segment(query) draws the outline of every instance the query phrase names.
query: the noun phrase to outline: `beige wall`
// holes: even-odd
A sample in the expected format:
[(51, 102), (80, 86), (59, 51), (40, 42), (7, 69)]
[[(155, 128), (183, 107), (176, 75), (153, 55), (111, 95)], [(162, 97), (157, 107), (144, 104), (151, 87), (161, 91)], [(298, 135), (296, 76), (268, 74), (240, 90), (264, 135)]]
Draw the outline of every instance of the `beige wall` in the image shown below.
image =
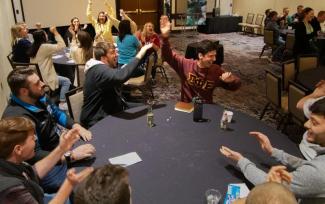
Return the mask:
[(245, 18), (248, 12), (255, 13), (259, 13), (264, 14), (265, 10), (268, 8), (270, 8), (279, 12), (279, 13), (283, 13), (282, 12), (283, 7), (289, 7), (290, 11), (290, 15), (295, 14), (297, 5), (304, 5), (305, 7), (309, 7), (313, 8), (316, 12), (316, 13), (321, 10), (325, 10), (325, 5), (324, 0), (307, 0), (309, 1), (303, 0), (233, 0), (233, 13), (236, 14), (241, 15)]
[(0, 116), (1, 116), (5, 107), (6, 107), (9, 94), (9, 89), (7, 85), (6, 78), (11, 69), (11, 67), (6, 57), (10, 52), (11, 51), (10, 42), (10, 28), (11, 26), (14, 22), (14, 18), (12, 12), (12, 10), (11, 1), (7, 0), (5, 1), (1, 1), (0, 4), (0, 51), (0, 104)]
[[(71, 18), (75, 16), (79, 18), (82, 24), (88, 22), (86, 15), (86, 11), (88, 0), (28, 0), (23, 1), (23, 5), (24, 9), (26, 23), (28, 24), (30, 28), (34, 28), (35, 22), (41, 22), (44, 27), (48, 27), (53, 25), (58, 26), (62, 26), (70, 24)], [(93, 0), (93, 14), (96, 18), (99, 11), (105, 11), (106, 7), (104, 5), (104, 0)], [(114, 12), (116, 8), (115, 0), (108, 0), (108, 2), (112, 7)]]

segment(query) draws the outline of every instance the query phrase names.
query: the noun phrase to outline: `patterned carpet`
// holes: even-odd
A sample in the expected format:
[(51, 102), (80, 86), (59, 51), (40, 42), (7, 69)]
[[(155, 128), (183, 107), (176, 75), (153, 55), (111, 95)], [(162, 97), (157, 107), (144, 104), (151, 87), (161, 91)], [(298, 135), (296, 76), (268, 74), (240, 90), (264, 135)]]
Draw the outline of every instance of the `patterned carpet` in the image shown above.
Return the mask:
[[(261, 36), (254, 37), (240, 34), (241, 33), (209, 34), (197, 34), (190, 38), (186, 34), (173, 34), (170, 40), (171, 44), (175, 51), (183, 54), (185, 53), (187, 44), (207, 39), (214, 40), (219, 40), (224, 47), (224, 62), (222, 66), (226, 71), (230, 71), (234, 74), (240, 77), (242, 81), (242, 85), (240, 89), (234, 92), (225, 90), (221, 88), (216, 88), (213, 97), (215, 102), (229, 108), (238, 110), (248, 114), (254, 117), (258, 117), (266, 103), (265, 92), (265, 74), (264, 69), (271, 69), (277, 72), (281, 69), (279, 65), (271, 64), (268, 61), (266, 55), (268, 55), (269, 51), (264, 52), (264, 56), (260, 59), (258, 58), (264, 44)], [(157, 101), (171, 100), (176, 101), (180, 98), (180, 84), (179, 79), (175, 72), (170, 68), (168, 64), (165, 64), (165, 69), (169, 78), (170, 83), (168, 85), (159, 73), (157, 76), (157, 84), (154, 90), (155, 97)], [(264, 119), (270, 126), (275, 126), (275, 121), (271, 116), (267, 114)]]

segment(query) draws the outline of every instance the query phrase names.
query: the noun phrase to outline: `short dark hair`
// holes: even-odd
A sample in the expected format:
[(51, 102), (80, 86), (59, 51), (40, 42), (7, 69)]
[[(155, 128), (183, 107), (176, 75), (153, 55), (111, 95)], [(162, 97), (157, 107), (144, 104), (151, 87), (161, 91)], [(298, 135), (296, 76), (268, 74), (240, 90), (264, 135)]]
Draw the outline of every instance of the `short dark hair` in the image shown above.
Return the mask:
[(277, 15), (279, 14), (275, 11), (271, 11), (269, 14), (269, 18), (271, 18), (271, 19), (276, 15)]
[(131, 195), (128, 180), (128, 174), (127, 170), (123, 167), (116, 165), (112, 165), (110, 164), (96, 169), (83, 181), (77, 189), (74, 198), (74, 202), (80, 204), (96, 204), (100, 203), (115, 204), (130, 204), (130, 199)]
[(97, 60), (101, 60), (101, 57), (106, 56), (109, 49), (115, 49), (115, 47), (113, 43), (103, 42), (99, 42), (96, 44), (97, 45), (93, 47), (94, 57)]
[(259, 203), (267, 204), (271, 204), (275, 203), (280, 204), (297, 204), (295, 197), (291, 191), (281, 184), (273, 182), (269, 182), (255, 186), (248, 195), (246, 199), (246, 200), (245, 204), (261, 204)]
[(23, 68), (18, 68), (11, 71), (8, 76), (7, 79), (7, 81), (12, 93), (16, 96), (20, 95), (19, 94), (19, 90), (22, 88), (28, 88), (29, 86), (28, 81), (27, 83), (27, 78), (32, 75), (36, 73), (33, 68), (25, 67), (21, 67)]
[(197, 47), (197, 54), (201, 53), (202, 54), (204, 55), (211, 51), (217, 50), (216, 49), (217, 47), (215, 43), (209, 40), (204, 40), (199, 43), (200, 45), (201, 46)]
[(47, 42), (47, 39), (45, 31), (41, 29), (42, 30), (37, 30), (33, 32), (33, 37), (34, 41), (32, 45), (29, 49), (27, 53), (31, 58), (37, 57), (36, 56), (38, 51), (41, 45)]
[(118, 38), (120, 42), (122, 42), (124, 38), (127, 34), (132, 35), (131, 29), (131, 25), (129, 20), (124, 20), (120, 21), (118, 28), (119, 30), (119, 38)]
[(297, 9), (305, 7), (303, 5), (299, 5), (298, 4)]
[(311, 112), (315, 114), (324, 116), (325, 118), (325, 98), (324, 98), (322, 99), (321, 99), (317, 101), (309, 108)]
[(321, 10), (323, 11), (319, 11), (317, 16), (320, 17), (324, 15), (325, 15), (325, 11)]
[(272, 9), (266, 9), (265, 12), (266, 17), (268, 17)]
[(30, 132), (34, 132), (35, 130), (35, 126), (33, 122), (29, 119), (24, 117), (9, 117), (0, 120), (0, 158), (3, 159), (7, 159), (11, 154), (14, 149), (15, 146), (19, 144), (23, 144), (26, 140)]

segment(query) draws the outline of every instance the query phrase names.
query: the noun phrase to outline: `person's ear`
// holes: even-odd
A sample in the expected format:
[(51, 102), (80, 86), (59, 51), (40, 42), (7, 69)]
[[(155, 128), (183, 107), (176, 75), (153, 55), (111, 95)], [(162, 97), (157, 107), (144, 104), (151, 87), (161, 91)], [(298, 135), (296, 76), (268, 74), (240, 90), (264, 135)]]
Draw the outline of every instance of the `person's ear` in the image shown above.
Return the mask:
[(203, 54), (202, 53), (198, 53), (198, 59), (202, 59), (203, 58)]
[(13, 152), (12, 153), (16, 155), (20, 155), (18, 156), (22, 155), (22, 153), (23, 147), (20, 145), (15, 145), (13, 149)]
[(19, 95), (22, 96), (27, 96), (29, 92), (30, 91), (26, 88), (21, 88), (19, 91)]

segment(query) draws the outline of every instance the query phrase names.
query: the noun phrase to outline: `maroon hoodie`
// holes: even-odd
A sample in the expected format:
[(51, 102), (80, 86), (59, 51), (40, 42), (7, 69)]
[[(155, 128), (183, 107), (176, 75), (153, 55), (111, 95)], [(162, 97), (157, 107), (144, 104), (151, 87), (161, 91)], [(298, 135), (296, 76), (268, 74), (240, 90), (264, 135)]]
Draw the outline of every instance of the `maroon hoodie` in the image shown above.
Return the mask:
[(225, 72), (219, 65), (215, 64), (208, 68), (199, 68), (197, 64), (197, 60), (189, 59), (177, 54), (171, 50), (170, 45), (168, 38), (162, 38), (162, 55), (164, 59), (177, 73), (181, 80), (181, 101), (187, 102), (191, 102), (193, 97), (198, 96), (202, 97), (205, 103), (213, 103), (213, 91), (215, 87), (222, 87), (229, 90), (235, 90), (239, 88), (241, 83), (239, 78), (235, 76), (234, 82), (230, 83), (226, 83), (220, 80), (220, 76)]

